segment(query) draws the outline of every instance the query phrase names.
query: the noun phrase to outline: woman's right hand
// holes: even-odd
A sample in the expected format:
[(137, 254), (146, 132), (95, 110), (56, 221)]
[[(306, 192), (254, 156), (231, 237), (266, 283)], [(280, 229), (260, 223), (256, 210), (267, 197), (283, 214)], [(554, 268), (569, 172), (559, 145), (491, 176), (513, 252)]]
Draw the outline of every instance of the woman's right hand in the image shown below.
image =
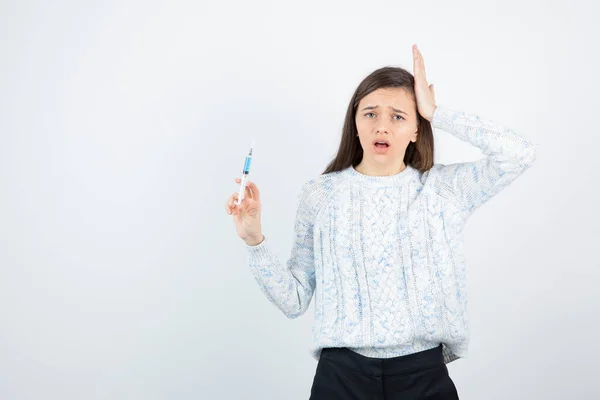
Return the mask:
[[(261, 220), (261, 212), (260, 193), (256, 185), (251, 182), (247, 182), (244, 197), (241, 204), (237, 205), (238, 194), (237, 192), (231, 195), (228, 200), (225, 207), (228, 214), (232, 215), (238, 236), (248, 245), (253, 246), (260, 244), (265, 239), (262, 233)], [(242, 181), (237, 177), (234, 181), (239, 185)]]

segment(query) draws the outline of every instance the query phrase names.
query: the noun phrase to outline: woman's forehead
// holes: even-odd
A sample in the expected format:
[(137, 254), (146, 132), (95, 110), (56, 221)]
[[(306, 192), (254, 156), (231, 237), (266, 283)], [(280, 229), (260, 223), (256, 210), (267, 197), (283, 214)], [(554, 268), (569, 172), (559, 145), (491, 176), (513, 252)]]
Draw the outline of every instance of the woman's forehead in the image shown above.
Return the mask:
[(362, 99), (359, 103), (359, 107), (372, 106), (378, 106), (387, 108), (389, 107), (393, 107), (402, 109), (412, 105), (414, 101), (411, 94), (405, 88), (382, 88), (374, 91)]

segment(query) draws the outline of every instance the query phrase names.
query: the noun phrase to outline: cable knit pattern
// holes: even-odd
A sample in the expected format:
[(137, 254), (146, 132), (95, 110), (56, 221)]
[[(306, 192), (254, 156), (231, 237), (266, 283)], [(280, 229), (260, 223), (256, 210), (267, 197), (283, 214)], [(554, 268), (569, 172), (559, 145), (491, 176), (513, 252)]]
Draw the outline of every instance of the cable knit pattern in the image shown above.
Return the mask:
[(479, 147), (486, 156), (479, 161), (435, 166), (424, 174), (410, 166), (393, 176), (369, 176), (361, 174), (352, 167), (312, 179), (304, 184), (299, 197), (293, 247), (286, 264), (282, 264), (271, 250), (268, 239), (256, 246), (247, 246), (249, 267), (266, 296), (289, 318), (295, 318), (304, 313), (315, 295), (315, 317), (311, 354), (318, 360), (323, 347), (346, 347), (368, 357), (390, 358), (428, 349), (443, 344), (445, 363), (467, 355), (468, 343), (467, 294), (467, 274), (463, 254), (462, 228), (472, 212), (513, 181), (535, 161), (535, 146), (512, 130), (477, 117), (438, 106), (431, 124)]

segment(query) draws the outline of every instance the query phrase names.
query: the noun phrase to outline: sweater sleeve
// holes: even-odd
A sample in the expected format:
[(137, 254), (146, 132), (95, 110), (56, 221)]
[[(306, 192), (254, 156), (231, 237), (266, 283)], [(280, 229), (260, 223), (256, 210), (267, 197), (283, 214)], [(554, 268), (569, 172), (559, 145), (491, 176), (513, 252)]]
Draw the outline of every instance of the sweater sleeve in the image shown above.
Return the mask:
[(452, 198), (466, 217), (517, 178), (521, 174), (532, 165), (536, 156), (536, 149), (534, 144), (508, 128), (478, 117), (438, 106), (433, 115), (432, 126), (448, 132), (460, 139), (468, 142), (481, 149), (485, 157), (477, 161), (443, 165), (437, 168), (437, 185), (442, 191)]
[(311, 194), (308, 188), (308, 183), (305, 183), (299, 196), (294, 231), (294, 240), (290, 256), (285, 264), (281, 263), (273, 252), (266, 237), (260, 245), (252, 246), (246, 245), (248, 252), (248, 264), (257, 282), (270, 301), (275, 305), (289, 318), (296, 318), (306, 311), (310, 303), (315, 287), (315, 274), (313, 244), (314, 207), (311, 203)]

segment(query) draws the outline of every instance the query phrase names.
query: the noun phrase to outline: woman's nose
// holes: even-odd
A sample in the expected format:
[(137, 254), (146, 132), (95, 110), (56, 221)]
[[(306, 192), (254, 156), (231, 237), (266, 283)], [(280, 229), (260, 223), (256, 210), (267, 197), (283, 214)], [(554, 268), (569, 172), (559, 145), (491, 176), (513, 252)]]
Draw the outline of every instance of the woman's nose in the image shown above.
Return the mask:
[(389, 134), (390, 130), (387, 124), (383, 124), (383, 123), (376, 127), (376, 133), (379, 134), (385, 135)]

